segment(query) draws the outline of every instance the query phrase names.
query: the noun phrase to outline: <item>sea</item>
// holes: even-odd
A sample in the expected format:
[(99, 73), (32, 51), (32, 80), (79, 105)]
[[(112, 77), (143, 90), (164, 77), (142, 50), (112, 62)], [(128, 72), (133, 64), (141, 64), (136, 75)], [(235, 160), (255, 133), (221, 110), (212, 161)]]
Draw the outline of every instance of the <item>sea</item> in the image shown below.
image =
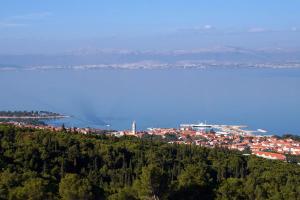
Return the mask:
[(0, 110), (43, 110), (61, 113), (71, 117), (60, 120), (47, 121), (49, 124), (60, 126), (64, 124), (70, 127), (87, 127), (118, 130), (130, 129), (132, 121), (136, 121), (138, 130), (157, 127), (178, 127), (182, 123), (196, 123), (201, 122), (211, 124), (246, 125), (248, 130), (265, 129), (270, 134), (282, 135), (287, 133), (300, 135), (300, 69), (269, 69), (245, 68), (241, 69), (233, 68), (216, 68), (212, 69), (173, 69), (147, 70), (106, 69), (84, 70), (65, 69), (33, 70), (22, 70), (0, 71)]

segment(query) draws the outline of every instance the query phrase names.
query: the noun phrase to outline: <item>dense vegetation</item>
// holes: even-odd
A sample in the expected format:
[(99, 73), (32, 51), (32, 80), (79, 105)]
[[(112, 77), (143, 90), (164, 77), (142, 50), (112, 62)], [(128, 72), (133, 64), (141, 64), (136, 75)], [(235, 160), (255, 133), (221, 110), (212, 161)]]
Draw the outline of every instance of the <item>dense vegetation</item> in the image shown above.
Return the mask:
[(220, 149), (210, 149), (189, 145), (168, 144), (150, 139), (141, 139), (129, 137), (116, 138), (107, 136), (85, 135), (18, 128), (4, 125), (0, 125), (0, 199), (63, 199), (67, 200), (88, 199), (118, 199), (122, 200), (147, 199), (261, 199), (300, 199), (300, 166), (279, 161), (271, 161), (249, 156), (244, 156), (237, 152)]

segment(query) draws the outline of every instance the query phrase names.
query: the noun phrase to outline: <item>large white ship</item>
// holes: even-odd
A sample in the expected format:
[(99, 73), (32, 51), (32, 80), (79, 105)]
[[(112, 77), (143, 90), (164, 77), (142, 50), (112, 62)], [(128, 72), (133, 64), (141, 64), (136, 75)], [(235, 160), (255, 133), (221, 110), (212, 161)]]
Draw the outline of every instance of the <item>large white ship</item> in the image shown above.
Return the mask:
[(203, 123), (199, 123), (197, 124), (180, 124), (180, 127), (183, 128), (187, 128), (202, 129), (206, 129), (211, 128), (214, 126), (209, 124)]

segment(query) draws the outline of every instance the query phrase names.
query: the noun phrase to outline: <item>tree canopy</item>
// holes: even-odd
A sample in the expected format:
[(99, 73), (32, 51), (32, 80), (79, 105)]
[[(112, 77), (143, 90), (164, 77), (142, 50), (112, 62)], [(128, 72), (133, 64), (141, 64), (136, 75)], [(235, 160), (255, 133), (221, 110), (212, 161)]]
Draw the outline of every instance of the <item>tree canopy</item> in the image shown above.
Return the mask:
[(192, 145), (186, 145), (170, 144), (151, 138), (140, 139), (126, 136), (119, 138), (102, 135), (84, 135), (76, 133), (59, 132), (15, 127), (6, 125), (0, 125), (0, 200), (9, 199), (54, 199), (73, 200), (98, 199), (123, 200), (193, 199), (300, 199), (300, 166), (296, 164), (267, 160), (251, 156), (244, 156), (238, 152), (220, 148), (210, 149)]

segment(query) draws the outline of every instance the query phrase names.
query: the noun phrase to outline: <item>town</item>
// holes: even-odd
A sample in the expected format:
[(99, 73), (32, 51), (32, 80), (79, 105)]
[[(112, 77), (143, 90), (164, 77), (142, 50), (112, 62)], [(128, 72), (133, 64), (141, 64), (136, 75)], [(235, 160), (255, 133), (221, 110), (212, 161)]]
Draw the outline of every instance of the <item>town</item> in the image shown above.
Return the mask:
[[(12, 121), (10, 122), (0, 122), (0, 124), (10, 124), (19, 127), (55, 131), (65, 131), (69, 133), (94, 134), (104, 134), (117, 137), (128, 136), (133, 136), (141, 138), (147, 136), (153, 136), (160, 137), (169, 143), (184, 144), (190, 145), (191, 144), (209, 148), (213, 148), (217, 147), (240, 151), (244, 153), (244, 155), (248, 155), (252, 154), (267, 159), (287, 161), (286, 155), (300, 156), (300, 142), (290, 138), (282, 139), (276, 136), (270, 135), (253, 134), (254, 131), (243, 130), (247, 126), (231, 125), (212, 125), (204, 123), (194, 124), (181, 124), (179, 128), (150, 128), (145, 131), (137, 131), (135, 120), (132, 124), (131, 130), (114, 131), (110, 131), (92, 128), (71, 128), (63, 126), (61, 127), (57, 127), (49, 125), (35, 125)], [(264, 133), (267, 131), (260, 129), (256, 132)]]

